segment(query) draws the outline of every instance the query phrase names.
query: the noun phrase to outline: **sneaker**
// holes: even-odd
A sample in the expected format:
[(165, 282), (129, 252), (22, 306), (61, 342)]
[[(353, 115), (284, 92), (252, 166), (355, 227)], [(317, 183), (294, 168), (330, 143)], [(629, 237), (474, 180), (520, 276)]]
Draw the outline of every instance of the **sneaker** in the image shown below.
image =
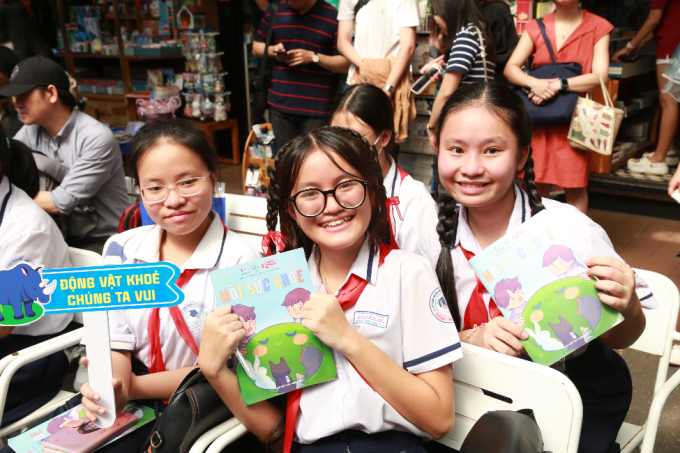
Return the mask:
[[(680, 157), (675, 149), (672, 149), (668, 151), (666, 158), (666, 164), (670, 167), (677, 166), (680, 162)], [(648, 157), (654, 156), (654, 152), (647, 152), (642, 155)]]
[(670, 365), (675, 366), (680, 366), (680, 344), (675, 344), (677, 345), (673, 345), (670, 358)]
[(650, 162), (646, 156), (643, 156), (639, 159), (629, 159), (627, 164), (628, 170), (633, 172), (640, 173), (652, 174), (657, 175), (665, 175), (669, 173), (669, 169), (667, 163), (654, 163)]

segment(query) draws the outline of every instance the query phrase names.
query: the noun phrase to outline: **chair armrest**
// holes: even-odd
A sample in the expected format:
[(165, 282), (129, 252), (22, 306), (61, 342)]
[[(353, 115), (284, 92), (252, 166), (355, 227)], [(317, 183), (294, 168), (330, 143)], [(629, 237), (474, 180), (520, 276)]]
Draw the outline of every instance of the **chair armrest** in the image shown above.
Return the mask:
[(218, 438), (211, 444), (206, 453), (221, 453), (225, 447), (244, 435), (248, 432), (244, 425), (240, 424)]
[(4, 412), (4, 407), (10, 381), (13, 376), (19, 368), (26, 364), (54, 353), (65, 349), (65, 348), (79, 344), (83, 337), (84, 333), (84, 327), (62, 335), (52, 339), (19, 351), (16, 356), (10, 356), (14, 359), (6, 362), (4, 358), (0, 363), (0, 368), (4, 363), (4, 368), (0, 377), (0, 420)]
[(232, 417), (232, 418), (218, 425), (205, 433), (195, 441), (190, 450), (189, 453), (202, 453), (219, 437), (240, 425), (240, 423), (236, 417)]
[(660, 420), (661, 412), (669, 396), (680, 384), (680, 370), (675, 372), (655, 394), (650, 408), (649, 415), (645, 424), (646, 429), (641, 447), (640, 448), (641, 453), (652, 453), (657, 433)]

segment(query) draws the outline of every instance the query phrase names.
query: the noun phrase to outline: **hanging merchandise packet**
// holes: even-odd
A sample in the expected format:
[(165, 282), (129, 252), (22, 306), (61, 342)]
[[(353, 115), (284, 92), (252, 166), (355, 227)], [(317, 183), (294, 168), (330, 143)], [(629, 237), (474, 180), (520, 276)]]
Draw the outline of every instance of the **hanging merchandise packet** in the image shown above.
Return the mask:
[(522, 342), (532, 361), (545, 365), (551, 365), (588, 343), (621, 322), (623, 318), (619, 312), (600, 301), (593, 280), (586, 272), (588, 268), (582, 258), (576, 254), (550, 213), (542, 211), (514, 229), (471, 259), (470, 264), (504, 316), (525, 330), (530, 337)]
[(244, 325), (247, 335), (237, 347), (244, 360), (239, 359), (236, 372), (245, 405), (250, 405), (290, 391), (335, 379), (337, 372), (332, 350), (324, 344), (308, 329), (302, 327), (301, 322), (305, 304), (314, 290), (303, 248), (286, 252), (211, 272), (211, 278), (218, 306), (229, 305)]

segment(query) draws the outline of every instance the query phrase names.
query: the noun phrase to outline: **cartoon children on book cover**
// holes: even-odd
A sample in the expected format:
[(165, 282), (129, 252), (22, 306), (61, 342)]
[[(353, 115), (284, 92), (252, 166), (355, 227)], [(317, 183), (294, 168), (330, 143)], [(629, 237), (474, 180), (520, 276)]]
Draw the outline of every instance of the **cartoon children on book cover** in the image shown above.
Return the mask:
[(237, 376), (245, 404), (249, 405), (290, 391), (337, 378), (337, 372), (331, 349), (320, 341), (312, 332), (301, 325), (304, 306), (313, 290), (307, 262), (302, 248), (210, 273), (218, 305), (230, 305), (243, 324), (247, 335), (237, 347), (251, 370), (251, 378), (240, 363), (237, 367)]
[(594, 282), (586, 272), (587, 267), (581, 258), (576, 255), (547, 211), (542, 211), (471, 259), (470, 263), (503, 315), (522, 328), (529, 334), (529, 339), (523, 341), (525, 349), (534, 362), (551, 365), (621, 322), (622, 318), (618, 311), (600, 302)]

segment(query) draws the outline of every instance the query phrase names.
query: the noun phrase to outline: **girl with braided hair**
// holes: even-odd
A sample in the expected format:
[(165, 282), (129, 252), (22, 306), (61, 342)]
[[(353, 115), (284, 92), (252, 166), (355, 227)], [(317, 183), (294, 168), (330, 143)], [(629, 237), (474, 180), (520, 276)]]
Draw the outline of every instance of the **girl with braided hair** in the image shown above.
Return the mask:
[[(244, 406), (236, 376), (224, 365), (244, 334), (239, 322), (232, 317), (208, 316), (198, 365), (236, 417), (254, 434), (277, 449), (299, 452), (346, 452), (350, 447), (388, 451), (423, 452), (422, 439), (442, 438), (451, 430), (454, 420), (454, 405), (451, 364), (462, 357), (459, 340), (432, 268), (423, 257), (390, 247), (382, 174), (377, 153), (358, 132), (338, 127), (323, 127), (295, 138), (278, 153), (268, 192), (268, 240), (274, 235), (275, 243), (267, 247), (277, 252), (302, 247), (307, 255), (314, 291), (305, 305), (301, 324), (334, 350), (338, 379), (288, 393), (285, 411), (270, 401)], [(282, 234), (273, 234), (279, 220)]]
[[(615, 439), (628, 410), (632, 395), (632, 382), (626, 363), (612, 348), (626, 348), (635, 342), (645, 328), (645, 316), (641, 308), (656, 308), (656, 302), (641, 280), (636, 294), (636, 275), (616, 253), (604, 230), (575, 207), (540, 197), (536, 188), (531, 154), (532, 122), (520, 98), (505, 85), (498, 83), (479, 83), (459, 88), (445, 103), (437, 127), (437, 137), (439, 188), (439, 221), (419, 243), (419, 252), (429, 258), (436, 271), (452, 316), (464, 342), (516, 357), (525, 352), (520, 340), (527, 340), (528, 334), (509, 319), (504, 318), (469, 264), (469, 259), (542, 210), (548, 210), (576, 253), (586, 260), (588, 276), (597, 277), (595, 287), (600, 290), (600, 300), (621, 312), (625, 321), (567, 357), (565, 373), (575, 384), (583, 400), (584, 414), (579, 452), (600, 452), (619, 451)], [(526, 191), (514, 181), (523, 176)], [(455, 201), (463, 205), (457, 211)]]

